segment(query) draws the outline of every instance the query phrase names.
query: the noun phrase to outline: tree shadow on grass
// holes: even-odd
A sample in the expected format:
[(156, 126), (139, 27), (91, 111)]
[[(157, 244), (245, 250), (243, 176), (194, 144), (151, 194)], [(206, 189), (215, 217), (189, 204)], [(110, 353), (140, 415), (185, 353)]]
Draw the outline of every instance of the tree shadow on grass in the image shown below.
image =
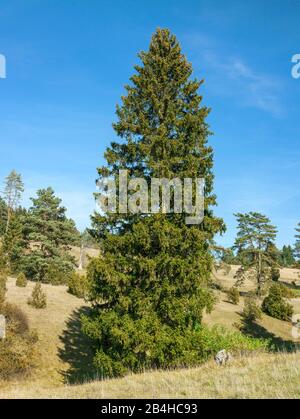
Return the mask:
[(253, 322), (243, 320), (243, 327), (242, 331), (247, 335), (254, 338), (266, 339), (270, 341), (271, 349), (275, 352), (287, 352), (291, 353), (300, 350), (300, 343), (292, 340), (286, 340), (280, 337), (269, 331), (264, 327), (260, 324)]
[(81, 329), (81, 316), (88, 314), (90, 310), (89, 307), (83, 307), (73, 312), (67, 322), (67, 328), (60, 337), (60, 339), (63, 344), (63, 348), (59, 349), (59, 356), (61, 360), (68, 363), (70, 367), (67, 371), (63, 371), (62, 373), (66, 382), (73, 384), (78, 384), (92, 380), (96, 377), (96, 372), (93, 363), (93, 358), (94, 354), (92, 341), (88, 337), (84, 335)]

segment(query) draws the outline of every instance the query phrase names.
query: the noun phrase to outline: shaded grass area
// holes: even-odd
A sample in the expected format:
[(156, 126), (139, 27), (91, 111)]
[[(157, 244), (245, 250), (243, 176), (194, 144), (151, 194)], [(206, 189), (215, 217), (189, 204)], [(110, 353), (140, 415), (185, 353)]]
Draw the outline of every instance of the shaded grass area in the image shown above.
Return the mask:
[(75, 310), (68, 319), (66, 323), (66, 328), (60, 338), (63, 345), (59, 350), (59, 356), (63, 362), (68, 364), (69, 368), (65, 371), (62, 371), (65, 381), (70, 384), (86, 382), (96, 378), (96, 372), (93, 365), (93, 356), (94, 354), (92, 341), (81, 332), (81, 316), (88, 314), (90, 310), (89, 307), (82, 307), (82, 308)]
[(242, 331), (247, 335), (254, 338), (260, 338), (268, 340), (270, 343), (270, 350), (276, 352), (284, 352), (289, 353), (298, 351), (300, 348), (300, 342), (296, 342), (292, 340), (285, 339), (273, 333), (266, 329), (263, 325), (256, 322), (251, 322), (243, 320), (243, 326)]

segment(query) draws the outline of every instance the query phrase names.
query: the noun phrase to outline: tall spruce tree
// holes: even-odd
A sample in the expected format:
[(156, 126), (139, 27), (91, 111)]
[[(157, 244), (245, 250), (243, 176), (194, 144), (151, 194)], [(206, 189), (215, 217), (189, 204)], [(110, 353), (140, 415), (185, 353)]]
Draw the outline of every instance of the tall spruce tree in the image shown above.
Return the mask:
[(91, 262), (88, 273), (91, 284), (90, 299), (94, 307), (91, 315), (83, 318), (83, 331), (96, 342), (95, 366), (106, 376), (123, 375), (129, 370), (139, 371), (145, 368), (196, 364), (201, 356), (201, 346), (197, 337), (204, 309), (210, 310), (214, 300), (208, 288), (213, 260), (208, 248), (215, 234), (225, 230), (223, 221), (215, 217), (211, 208), (216, 204), (216, 197), (213, 193), (213, 150), (208, 144), (209, 128), (206, 121), (209, 109), (202, 105), (202, 98), (197, 92), (203, 81), (191, 80), (192, 67), (183, 54), (176, 38), (166, 29), (158, 29), (152, 38), (149, 51), (140, 53), (141, 65), (135, 66), (136, 74), (131, 77), (131, 84), (126, 86), (127, 94), (122, 99), (122, 106), (117, 107), (118, 120), (113, 126), (121, 141), (112, 143), (105, 154), (107, 165), (98, 169), (100, 179), (109, 176), (118, 180), (119, 169), (128, 169), (128, 179), (139, 177), (145, 178), (150, 187), (150, 178), (205, 178), (205, 212), (203, 222), (199, 225), (185, 225), (186, 214), (165, 214), (162, 210), (157, 214), (113, 214), (108, 212), (103, 215), (95, 214), (93, 218), (94, 236), (100, 240), (103, 252), (99, 258)]
[(257, 288), (257, 294), (260, 295), (263, 287), (266, 283), (272, 279), (272, 273), (274, 269), (279, 267), (278, 258), (278, 253), (275, 244), (277, 230), (271, 223), (268, 217), (259, 213), (253, 212), (244, 214), (238, 213), (236, 216), (238, 223), (238, 232), (234, 247), (238, 252), (239, 258), (241, 265), (236, 274), (237, 284), (239, 285), (243, 283), (248, 276), (255, 280)]
[(67, 281), (67, 274), (73, 270), (75, 265), (75, 261), (69, 252), (71, 245), (78, 244), (79, 240), (79, 234), (76, 229), (74, 221), (66, 217), (66, 209), (61, 204), (61, 199), (56, 197), (52, 188), (37, 190), (37, 198), (31, 198), (33, 205), (29, 210), (24, 231), (28, 252), (24, 255), (22, 263), (27, 277), (38, 281), (55, 283), (62, 283)]

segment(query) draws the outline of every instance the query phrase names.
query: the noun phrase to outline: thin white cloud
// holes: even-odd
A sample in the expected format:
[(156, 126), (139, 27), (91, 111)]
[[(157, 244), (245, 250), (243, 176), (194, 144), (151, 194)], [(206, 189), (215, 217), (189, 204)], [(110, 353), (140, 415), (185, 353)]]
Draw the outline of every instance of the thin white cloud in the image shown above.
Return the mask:
[(221, 41), (217, 41), (201, 34), (190, 34), (185, 37), (187, 43), (192, 50), (194, 55), (193, 61), (208, 80), (207, 89), (216, 95), (221, 96), (231, 97), (241, 106), (246, 107), (250, 107), (258, 109), (278, 117), (284, 114), (281, 97), (283, 82), (277, 78), (272, 74), (268, 74), (254, 69), (254, 65), (251, 66), (245, 59), (235, 55), (226, 55), (225, 52), (218, 52), (228, 50), (227, 46), (223, 45)]
[(279, 116), (283, 115), (283, 110), (280, 98), (280, 89), (281, 83), (272, 75), (260, 73), (254, 70), (240, 58), (234, 57), (228, 58), (220, 57), (210, 52), (206, 51), (203, 55), (205, 62), (213, 71), (218, 73), (222, 80), (223, 92), (236, 98), (240, 105), (253, 107), (269, 113), (275, 116)]

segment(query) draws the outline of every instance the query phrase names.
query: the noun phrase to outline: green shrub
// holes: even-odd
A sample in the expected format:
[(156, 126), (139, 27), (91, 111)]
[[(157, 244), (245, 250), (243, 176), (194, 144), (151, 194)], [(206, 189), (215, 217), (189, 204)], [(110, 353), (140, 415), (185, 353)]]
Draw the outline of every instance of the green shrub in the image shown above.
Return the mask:
[(27, 373), (33, 368), (35, 362), (36, 350), (37, 334), (30, 331), (26, 315), (20, 309), (14, 305), (8, 304), (4, 304), (1, 308), (1, 313), (5, 315), (6, 319), (6, 338), (0, 341), (0, 379), (6, 379), (11, 378), (17, 375)]
[(86, 297), (88, 290), (88, 281), (86, 276), (73, 272), (70, 276), (68, 282), (68, 292), (80, 298), (82, 298)]
[(297, 293), (295, 289), (290, 288), (282, 283), (278, 283), (277, 286), (280, 287), (282, 297), (288, 299), (295, 298), (297, 297)]
[(277, 319), (285, 321), (290, 321), (293, 314), (293, 307), (287, 302), (284, 299), (282, 287), (275, 285), (270, 288), (268, 296), (264, 300), (262, 306), (263, 311), (270, 316)]
[(199, 348), (201, 348), (201, 357), (204, 359), (208, 359), (212, 355), (223, 349), (233, 352), (248, 352), (266, 350), (270, 348), (271, 343), (270, 340), (254, 338), (246, 335), (239, 331), (231, 331), (222, 326), (216, 325), (210, 329), (205, 327), (202, 328), (199, 334)]
[(7, 277), (4, 273), (0, 272), (0, 306), (4, 303), (7, 289), (6, 287)]
[[(128, 328), (127, 332), (125, 336), (129, 336), (129, 340), (122, 340), (122, 357), (119, 357), (120, 350), (119, 346), (120, 342), (118, 329), (114, 329), (115, 334), (110, 336), (109, 342), (107, 342), (106, 335), (98, 328), (89, 329), (89, 332), (99, 337), (99, 346), (103, 346), (103, 350), (98, 348), (94, 360), (94, 364), (102, 377), (106, 377), (123, 376), (130, 372), (140, 372), (146, 369), (164, 369), (180, 367), (197, 366), (212, 357), (219, 351), (223, 349), (231, 350), (233, 352), (242, 352), (267, 349), (269, 344), (267, 341), (248, 337), (239, 332), (232, 332), (220, 327), (215, 327), (211, 329), (200, 326), (195, 330), (187, 329), (184, 334), (183, 331), (172, 330), (163, 326), (161, 327), (160, 331), (152, 336), (155, 346), (150, 340), (151, 332), (147, 335), (140, 335), (145, 327), (150, 332), (158, 329), (151, 323), (143, 324), (143, 321), (137, 322), (136, 327), (132, 329), (130, 324), (123, 317), (123, 328)], [(86, 332), (90, 325), (83, 316), (83, 327)], [(117, 319), (111, 317), (111, 323), (114, 324)], [(130, 350), (135, 344), (135, 351)], [(110, 346), (107, 350), (108, 343)]]
[(227, 295), (229, 300), (232, 304), (236, 305), (238, 304), (240, 299), (240, 295), (238, 289), (236, 287), (232, 287), (227, 291)]
[(45, 274), (43, 278), (43, 282), (49, 284), (56, 285), (60, 285), (67, 284), (69, 275), (70, 275), (70, 268), (68, 264), (68, 266), (62, 265), (58, 263), (52, 262), (54, 263), (49, 264), (46, 270)]
[(280, 269), (276, 267), (272, 267), (271, 270), (271, 277), (272, 281), (277, 282), (279, 281), (280, 277)]
[(33, 290), (31, 298), (28, 300), (28, 304), (34, 307), (34, 308), (41, 309), (46, 308), (47, 304), (47, 299), (46, 295), (42, 290), (42, 288), (41, 283), (37, 282)]
[(16, 281), (16, 286), (19, 287), (26, 287), (27, 285), (27, 279), (24, 273), (19, 273), (21, 274), (18, 274)]
[(256, 298), (252, 297), (247, 297), (245, 300), (244, 308), (242, 314), (244, 321), (249, 322), (253, 322), (262, 318), (262, 313), (261, 309), (258, 304)]

